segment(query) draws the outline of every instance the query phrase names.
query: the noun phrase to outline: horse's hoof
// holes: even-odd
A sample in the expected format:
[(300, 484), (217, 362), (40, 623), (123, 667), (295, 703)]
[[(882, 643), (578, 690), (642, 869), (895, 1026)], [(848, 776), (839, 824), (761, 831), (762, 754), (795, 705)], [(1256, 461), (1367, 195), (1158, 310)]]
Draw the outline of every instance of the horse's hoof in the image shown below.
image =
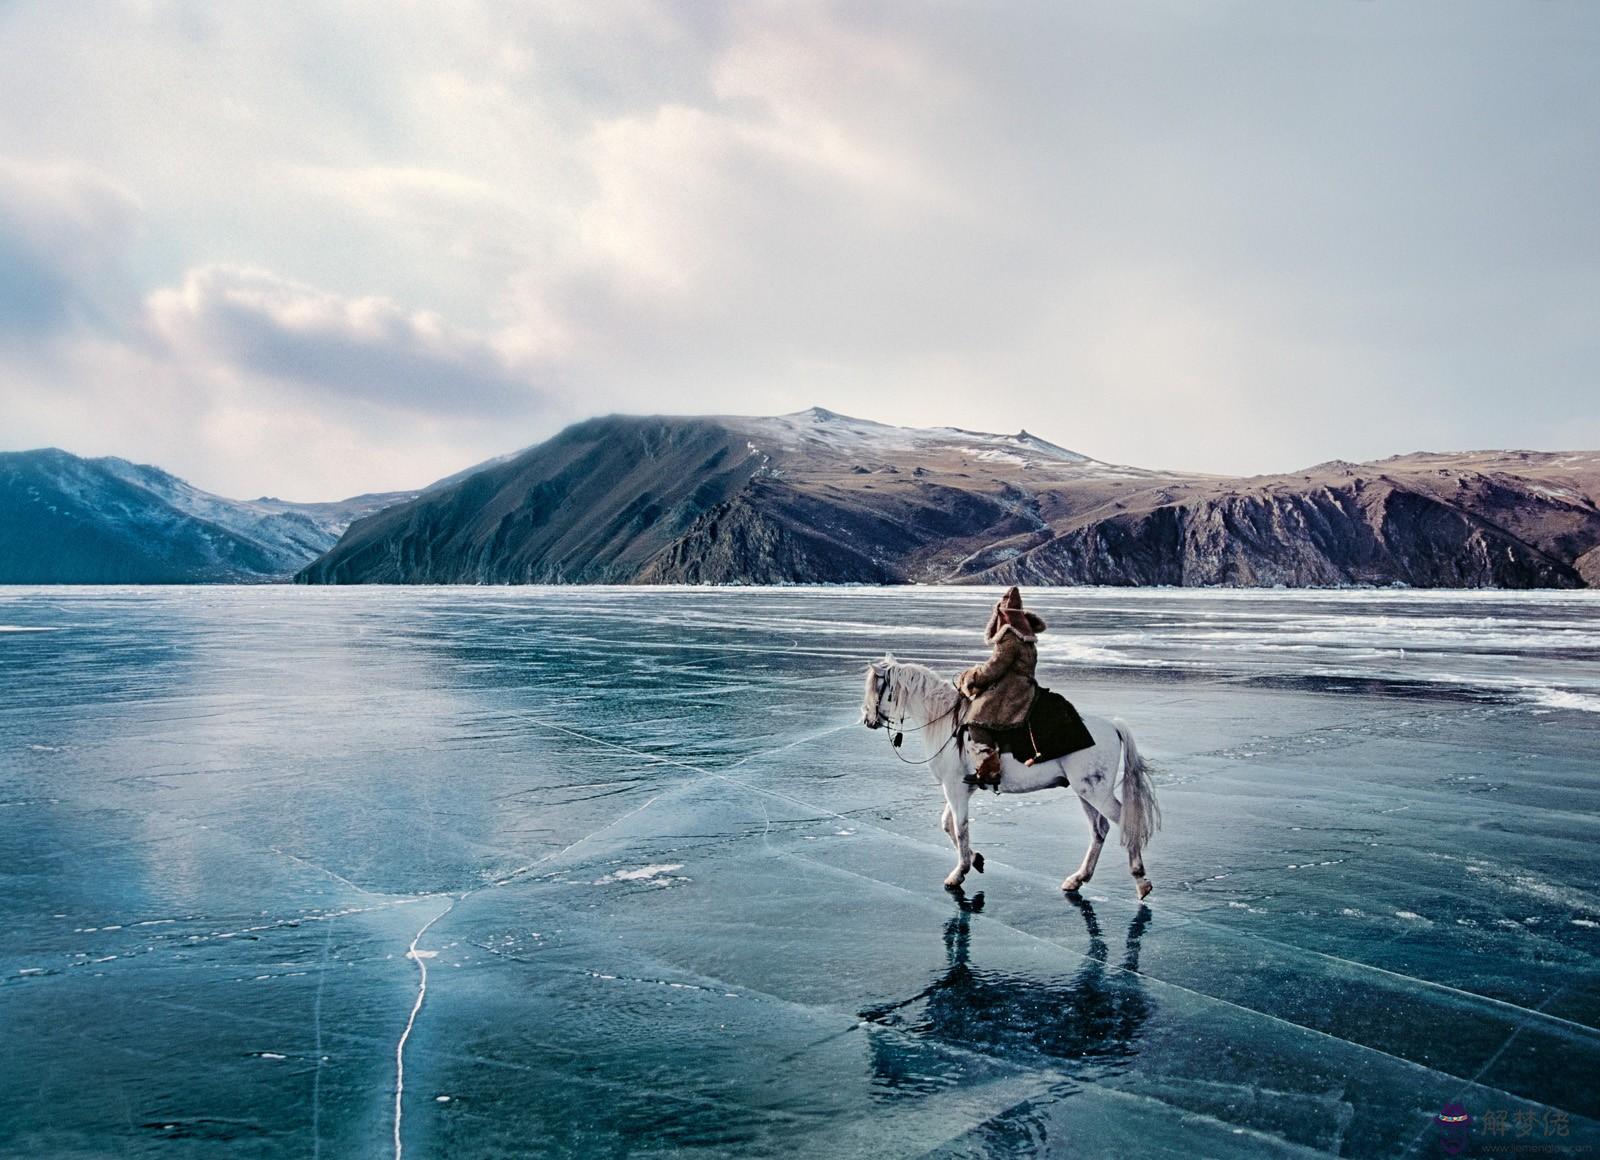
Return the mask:
[(963, 877), (952, 874), (944, 880), (944, 889), (952, 891), (960, 891), (963, 880)]
[(979, 873), (984, 873), (984, 856), (980, 853), (975, 852), (972, 857), (972, 866), (975, 871)]
[(1083, 884), (1084, 880), (1075, 875), (1065, 879), (1061, 885), (1062, 891), (1066, 893), (1077, 893)]
[(1151, 892), (1154, 886), (1150, 882), (1142, 880), (1136, 883), (1138, 897), (1142, 902)]

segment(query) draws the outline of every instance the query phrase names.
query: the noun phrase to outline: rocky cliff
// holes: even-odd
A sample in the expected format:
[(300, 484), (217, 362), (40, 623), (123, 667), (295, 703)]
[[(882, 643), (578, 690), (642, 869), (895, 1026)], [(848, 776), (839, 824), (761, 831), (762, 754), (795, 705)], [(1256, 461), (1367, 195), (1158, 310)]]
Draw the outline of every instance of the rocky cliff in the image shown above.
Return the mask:
[(575, 425), (548, 442), (352, 524), (337, 545), (296, 577), (307, 583), (783, 583), (788, 582), (1265, 585), (1405, 584), (1430, 587), (1578, 587), (1600, 584), (1600, 453), (1488, 452), (1410, 455), (1370, 464), (1331, 463), (1280, 476), (1234, 479), (1124, 467), (1096, 461), (1033, 436), (890, 427), (816, 410), (775, 418), (608, 417)]

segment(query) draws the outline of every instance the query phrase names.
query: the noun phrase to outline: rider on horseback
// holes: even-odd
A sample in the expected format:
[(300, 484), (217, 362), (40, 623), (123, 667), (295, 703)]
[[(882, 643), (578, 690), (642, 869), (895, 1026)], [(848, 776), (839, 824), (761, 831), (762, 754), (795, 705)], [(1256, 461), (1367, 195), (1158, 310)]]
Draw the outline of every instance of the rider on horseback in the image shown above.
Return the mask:
[(972, 781), (982, 789), (999, 785), (1001, 761), (997, 731), (1022, 725), (1027, 721), (1036, 688), (1034, 677), (1037, 661), (1036, 636), (1047, 628), (1044, 619), (1023, 609), (1019, 589), (1013, 585), (996, 604), (985, 631), (985, 641), (993, 650), (989, 660), (962, 673), (955, 684), (971, 701), (966, 718), (967, 746), (976, 766)]

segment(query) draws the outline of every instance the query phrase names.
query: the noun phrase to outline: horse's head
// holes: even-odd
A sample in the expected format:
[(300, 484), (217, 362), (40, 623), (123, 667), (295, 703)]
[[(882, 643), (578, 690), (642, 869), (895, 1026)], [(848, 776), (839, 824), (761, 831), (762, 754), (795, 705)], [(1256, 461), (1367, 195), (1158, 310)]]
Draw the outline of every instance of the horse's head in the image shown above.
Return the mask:
[(880, 661), (870, 662), (867, 669), (861, 720), (869, 729), (878, 729), (885, 724), (884, 702), (891, 688), (894, 657), (887, 655)]

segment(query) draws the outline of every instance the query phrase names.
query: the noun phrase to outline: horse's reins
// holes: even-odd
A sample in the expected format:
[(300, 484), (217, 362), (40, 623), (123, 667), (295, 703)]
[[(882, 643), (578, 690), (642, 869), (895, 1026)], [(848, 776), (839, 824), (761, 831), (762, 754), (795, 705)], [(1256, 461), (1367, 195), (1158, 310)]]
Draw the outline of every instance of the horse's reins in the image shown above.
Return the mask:
[[(960, 736), (961, 730), (959, 725), (937, 750), (921, 760), (908, 759), (899, 751), (905, 733), (923, 731), (930, 728), (936, 723), (945, 719), (958, 717), (965, 699), (958, 696), (951, 709), (921, 725), (909, 729), (905, 727), (906, 716), (902, 710), (897, 719), (885, 717), (886, 722), (893, 720), (893, 724), (887, 734), (893, 753), (902, 763), (917, 766), (929, 764), (938, 757)], [(883, 679), (893, 687), (896, 706), (900, 706), (903, 700), (903, 689), (886, 673)], [(878, 710), (882, 714), (882, 695), (880, 691)]]

